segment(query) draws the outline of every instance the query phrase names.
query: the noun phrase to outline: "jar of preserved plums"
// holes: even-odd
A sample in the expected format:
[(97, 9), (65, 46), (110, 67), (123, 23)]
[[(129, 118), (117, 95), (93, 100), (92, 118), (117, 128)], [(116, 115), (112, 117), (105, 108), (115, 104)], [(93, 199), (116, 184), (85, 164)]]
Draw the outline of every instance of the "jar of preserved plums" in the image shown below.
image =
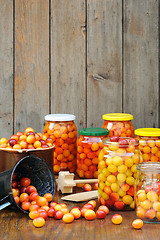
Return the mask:
[(144, 162), (160, 162), (160, 129), (158, 128), (139, 128), (141, 129), (136, 129), (135, 132), (136, 137), (139, 141), (139, 148), (142, 153), (143, 161)]
[(131, 121), (133, 119), (133, 115), (124, 113), (110, 113), (108, 114), (104, 114), (103, 116), (104, 122), (102, 127), (107, 129), (111, 132), (109, 132), (109, 137), (115, 136), (128, 137), (134, 137), (134, 128)]
[(158, 162), (144, 162), (137, 165), (137, 170), (138, 170), (137, 174), (136, 185), (135, 197), (136, 203), (136, 213), (137, 217), (143, 220), (144, 222), (149, 223), (160, 223), (160, 163)]
[(140, 152), (138, 148), (138, 140), (134, 138), (123, 138), (115, 136), (103, 139), (103, 148), (99, 154), (98, 173), (99, 185), (98, 190), (99, 200), (102, 205), (106, 205), (109, 209), (114, 210), (131, 210), (135, 208), (134, 199), (134, 186), (136, 178), (137, 172), (136, 165), (142, 161), (142, 157)]
[(55, 145), (54, 160), (54, 165), (53, 170), (54, 168), (54, 173), (57, 174), (61, 171), (70, 171), (71, 173), (75, 172), (76, 168), (76, 149), (77, 133), (77, 129), (74, 121), (75, 119), (75, 115), (69, 114), (49, 114), (45, 116), (46, 124), (44, 128), (44, 135), (49, 136), (53, 139), (53, 144)]
[(109, 132), (107, 129), (99, 128), (86, 128), (79, 130), (80, 137), (77, 140), (77, 173), (80, 178), (98, 178), (98, 157), (99, 153), (103, 147), (102, 143), (102, 139), (107, 136)]

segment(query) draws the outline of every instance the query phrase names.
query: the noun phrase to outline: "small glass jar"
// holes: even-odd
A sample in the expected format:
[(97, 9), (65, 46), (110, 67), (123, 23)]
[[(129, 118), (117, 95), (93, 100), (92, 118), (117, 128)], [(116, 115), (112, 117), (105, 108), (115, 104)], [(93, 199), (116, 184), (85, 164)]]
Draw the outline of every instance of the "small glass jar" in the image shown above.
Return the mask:
[(104, 114), (103, 116), (104, 122), (102, 127), (107, 129), (111, 132), (109, 132), (109, 137), (115, 136), (124, 137), (134, 137), (134, 128), (131, 121), (133, 119), (133, 115), (124, 113), (110, 113), (108, 114)]
[(135, 194), (136, 209), (136, 213), (137, 217), (143, 220), (144, 222), (149, 223), (160, 223), (160, 163), (158, 162), (144, 162), (146, 163), (141, 163), (137, 165), (137, 170), (138, 170), (137, 174)]
[(142, 154), (143, 160), (143, 162), (160, 162), (160, 129), (156, 128), (139, 128), (141, 129), (136, 129), (135, 132), (136, 137), (139, 141), (139, 148)]
[(98, 178), (98, 157), (99, 153), (103, 147), (102, 143), (102, 139), (107, 136), (109, 132), (107, 129), (99, 128), (86, 128), (79, 130), (80, 137), (77, 140), (77, 173), (80, 178)]
[(100, 204), (105, 205), (112, 210), (133, 210), (135, 206), (134, 201), (134, 186), (136, 178), (137, 172), (136, 165), (142, 161), (142, 157), (140, 152), (138, 148), (138, 141), (134, 138), (121, 138), (116, 142), (111, 142), (109, 137), (108, 139), (103, 139), (103, 146), (104, 146), (99, 155), (98, 172), (98, 177), (99, 181), (98, 192)]
[(74, 120), (75, 120), (75, 116), (71, 114), (50, 114), (45, 116), (46, 124), (44, 128), (44, 135), (53, 139), (53, 144), (55, 145), (53, 170), (55, 174), (58, 174), (60, 170), (61, 171), (70, 171), (71, 173), (75, 172), (76, 168), (76, 149), (77, 133), (77, 129)]

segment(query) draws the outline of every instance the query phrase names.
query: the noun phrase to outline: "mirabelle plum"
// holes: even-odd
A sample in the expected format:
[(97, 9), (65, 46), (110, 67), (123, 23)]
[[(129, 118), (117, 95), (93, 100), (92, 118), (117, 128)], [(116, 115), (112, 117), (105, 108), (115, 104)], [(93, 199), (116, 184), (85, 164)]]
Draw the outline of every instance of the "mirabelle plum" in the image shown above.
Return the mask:
[(124, 208), (125, 204), (125, 203), (121, 201), (117, 201), (116, 203), (115, 201), (114, 207), (115, 205), (116, 209), (121, 210)]
[(42, 146), (41, 142), (38, 140), (36, 140), (33, 144), (34, 147), (37, 148)]
[(17, 143), (19, 139), (19, 136), (15, 135), (12, 135), (10, 138), (10, 141), (12, 139), (16, 140)]
[(35, 218), (39, 217), (39, 212), (36, 210), (32, 210), (34, 211), (30, 211), (29, 216), (31, 219), (35, 219)]
[(17, 141), (14, 139), (10, 139), (9, 142), (9, 144), (12, 148), (16, 143), (17, 145)]
[(67, 207), (63, 207), (60, 211), (64, 212), (62, 213), (64, 214), (69, 213), (69, 209)]
[(149, 200), (152, 202), (154, 202), (158, 200), (158, 194), (154, 191), (149, 191), (147, 194), (148, 201)]
[(32, 192), (29, 197), (30, 199), (30, 201), (35, 201), (36, 199), (39, 195), (37, 192)]
[(34, 135), (28, 135), (26, 141), (27, 143), (32, 144), (36, 141), (36, 139)]
[(19, 205), (20, 204), (19, 197), (17, 196), (15, 196), (14, 199), (17, 205)]
[(80, 209), (82, 217), (84, 217), (84, 215), (87, 210), (87, 208), (83, 207)]
[(20, 182), (21, 186), (26, 187), (27, 187), (31, 184), (31, 180), (29, 178), (25, 177), (21, 178)]
[(59, 203), (59, 205), (63, 208), (67, 208), (67, 205), (64, 203)]
[(96, 190), (98, 190), (98, 181), (96, 184), (95, 182), (93, 188)]
[(36, 201), (39, 206), (43, 206), (47, 205), (48, 202), (46, 198), (44, 197), (38, 196), (36, 199)]
[(18, 186), (18, 182), (16, 180), (12, 180), (12, 188), (17, 188)]
[(147, 210), (151, 208), (152, 204), (151, 201), (147, 200), (144, 201), (140, 203), (141, 207), (142, 207)]
[[(36, 141), (40, 141), (38, 140), (42, 139), (43, 135), (40, 133), (35, 133), (35, 137)], [(52, 139), (52, 141), (53, 141), (53, 140)]]
[(30, 194), (29, 195), (33, 192), (37, 192), (37, 190), (34, 186), (30, 185), (26, 188), (26, 193)]
[(4, 137), (0, 139), (0, 144), (7, 144), (8, 143), (8, 139)]
[(13, 149), (21, 149), (21, 148), (20, 144), (15, 144), (13, 147)]
[(50, 217), (54, 217), (55, 211), (55, 209), (54, 208), (50, 208), (48, 211), (48, 216)]
[(44, 218), (40, 217), (36, 217), (38, 218), (34, 218), (33, 223), (34, 226), (37, 227), (42, 227), (45, 223), (45, 222)]
[(99, 219), (104, 219), (106, 216), (106, 212), (105, 212), (102, 210), (97, 210), (96, 213), (96, 217)]
[[(62, 219), (64, 215), (62, 211), (61, 210), (57, 210), (56, 212), (55, 210), (54, 217), (57, 219)], [(74, 218), (74, 217), (73, 216), (73, 218)]]
[(104, 211), (106, 214), (106, 216), (109, 212), (109, 210), (107, 206), (102, 205), (100, 206), (99, 206), (98, 210)]
[(63, 208), (60, 204), (56, 204), (54, 207), (55, 210), (58, 211), (56, 210), (61, 210)]
[(53, 195), (50, 193), (46, 193), (43, 197), (47, 199), (48, 202), (51, 202), (53, 198)]
[(96, 215), (96, 214), (93, 210), (89, 209), (87, 209), (84, 214), (85, 219), (87, 220), (91, 220), (95, 219)]
[(39, 217), (41, 217), (45, 220), (46, 220), (48, 216), (48, 212), (44, 210), (42, 208), (41, 210), (42, 210), (44, 211), (40, 211), (40, 208), (38, 211), (39, 211)]
[(77, 208), (72, 208), (70, 212), (72, 215), (73, 213), (74, 219), (77, 219), (81, 217), (81, 211)]
[(19, 141), (26, 141), (27, 137), (26, 135), (23, 135), (19, 136)]
[(28, 143), (25, 141), (20, 141), (19, 143), (22, 149), (27, 149), (28, 147)]
[(19, 189), (12, 188), (12, 191), (13, 197), (19, 196)]
[(36, 210), (40, 209), (38, 208), (40, 207), (36, 204), (31, 204), (29, 208), (29, 212)]
[(92, 186), (91, 185), (86, 183), (86, 185), (85, 183), (83, 187), (84, 191), (91, 191), (92, 190)]
[(29, 195), (26, 193), (22, 193), (19, 198), (20, 202), (27, 201), (29, 201)]
[(143, 221), (140, 219), (135, 219), (132, 223), (132, 227), (135, 229), (141, 229), (143, 226)]
[(143, 191), (139, 192), (141, 193), (137, 193), (137, 200), (141, 202), (145, 200), (146, 200), (147, 195), (146, 195), (145, 191), (141, 192)]
[(91, 200), (87, 203), (90, 204), (95, 208), (97, 204), (95, 200)]
[(50, 207), (54, 208), (58, 203), (54, 201), (50, 203)]
[(62, 220), (64, 221), (62, 222), (69, 223), (73, 222), (74, 218), (74, 215), (71, 213), (67, 213), (65, 214), (64, 215)]
[(43, 206), (39, 209), (45, 210), (47, 213), (49, 209), (49, 206), (45, 205)]
[(146, 217), (150, 219), (153, 219), (156, 215), (156, 213), (154, 209), (148, 209), (146, 212)]
[(119, 200), (119, 196), (118, 193), (113, 193), (113, 191), (110, 195), (110, 200), (114, 203)]
[(32, 204), (28, 201), (23, 201), (21, 205), (21, 207), (22, 209), (28, 211), (26, 210), (30, 210), (29, 209), (31, 205)]
[(113, 223), (117, 225), (117, 224), (121, 224), (123, 219), (122, 220), (122, 216), (118, 214), (114, 214), (111, 219)]
[(24, 131), (25, 135), (26, 134), (29, 132), (33, 132), (34, 134), (34, 129), (30, 127), (27, 127)]
[(156, 212), (156, 217), (159, 221), (160, 219), (160, 211), (158, 212)]
[(153, 203), (153, 208), (155, 211), (160, 212), (160, 202), (158, 201), (157, 201)]

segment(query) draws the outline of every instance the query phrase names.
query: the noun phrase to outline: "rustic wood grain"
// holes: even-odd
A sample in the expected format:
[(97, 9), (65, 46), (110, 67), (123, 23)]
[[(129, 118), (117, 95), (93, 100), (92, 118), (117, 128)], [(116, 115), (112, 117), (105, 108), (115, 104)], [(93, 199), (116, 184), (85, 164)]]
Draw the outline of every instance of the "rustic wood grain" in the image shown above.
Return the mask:
[(85, 22), (85, 0), (51, 0), (51, 113), (68, 113), (75, 114), (77, 118), (76, 122), (78, 129), (86, 126), (86, 75), (85, 43), (86, 39)]
[(134, 114), (134, 121), (133, 121), (135, 128), (144, 127), (159, 127), (159, 30), (158, 26), (159, 22), (159, 1), (155, 0), (136, 0), (134, 1), (124, 0), (123, 13), (124, 11), (124, 47), (123, 76), (124, 80), (123, 93), (123, 100), (124, 106), (123, 111)]
[(87, 11), (87, 127), (101, 127), (103, 122), (102, 119), (102, 115), (106, 113), (113, 112), (122, 112), (122, 1), (116, 0), (103, 0), (105, 1), (87, 0)]
[[(113, 240), (117, 239), (122, 240), (126, 239), (129, 240), (148, 240), (152, 239), (159, 240), (160, 224), (145, 224), (141, 230), (137, 230), (133, 229), (131, 225), (133, 220), (135, 219), (135, 212), (133, 211), (124, 212), (110, 211), (106, 218), (101, 220), (97, 219), (92, 221), (88, 221), (83, 218), (76, 220), (70, 224), (66, 224), (61, 220), (57, 220), (53, 218), (48, 218), (45, 224), (42, 228), (35, 228), (32, 223), (27, 214), (24, 214), (13, 209), (7, 209), (1, 211), (0, 216), (0, 239), (7, 240), (13, 240), (11, 239), (20, 240), (39, 240), (52, 240), (50, 239), (59, 240), (76, 240), (95, 240), (93, 239), (100, 240)], [(119, 225), (115, 225), (111, 222), (111, 218), (114, 213), (118, 213), (122, 215), (123, 219), (122, 223)], [(70, 202), (65, 202), (69, 209), (78, 204)], [(60, 198), (62, 196), (56, 192), (55, 201), (62, 202)], [(78, 206), (82, 207), (86, 203), (79, 203)]]
[(12, 133), (13, 135), (13, 4), (11, 0), (5, 1), (7, 0), (1, 0), (0, 3), (0, 138), (3, 137), (9, 137)]
[(15, 0), (15, 132), (19, 130), (24, 130), (26, 127), (31, 126), (36, 130), (34, 131), (43, 132), (44, 116), (49, 113), (49, 0), (44, 1), (40, 0)]

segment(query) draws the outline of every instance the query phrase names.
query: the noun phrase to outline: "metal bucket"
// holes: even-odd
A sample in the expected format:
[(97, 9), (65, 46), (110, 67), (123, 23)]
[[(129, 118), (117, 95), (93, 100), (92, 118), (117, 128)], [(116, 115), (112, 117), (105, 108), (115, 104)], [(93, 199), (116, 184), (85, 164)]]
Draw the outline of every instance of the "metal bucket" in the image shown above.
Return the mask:
[(4, 209), (6, 207), (11, 205), (14, 206), (25, 213), (28, 213), (28, 211), (25, 211), (17, 205), (14, 199), (12, 192), (12, 177), (15, 172), (20, 180), (22, 177), (26, 177), (30, 178), (31, 182), (32, 185), (35, 186), (39, 195), (42, 196), (46, 193), (51, 193), (54, 198), (55, 190), (55, 180), (53, 172), (48, 163), (43, 159), (36, 156), (34, 156), (30, 155), (25, 157), (18, 161), (14, 168), (0, 173), (0, 210)]

